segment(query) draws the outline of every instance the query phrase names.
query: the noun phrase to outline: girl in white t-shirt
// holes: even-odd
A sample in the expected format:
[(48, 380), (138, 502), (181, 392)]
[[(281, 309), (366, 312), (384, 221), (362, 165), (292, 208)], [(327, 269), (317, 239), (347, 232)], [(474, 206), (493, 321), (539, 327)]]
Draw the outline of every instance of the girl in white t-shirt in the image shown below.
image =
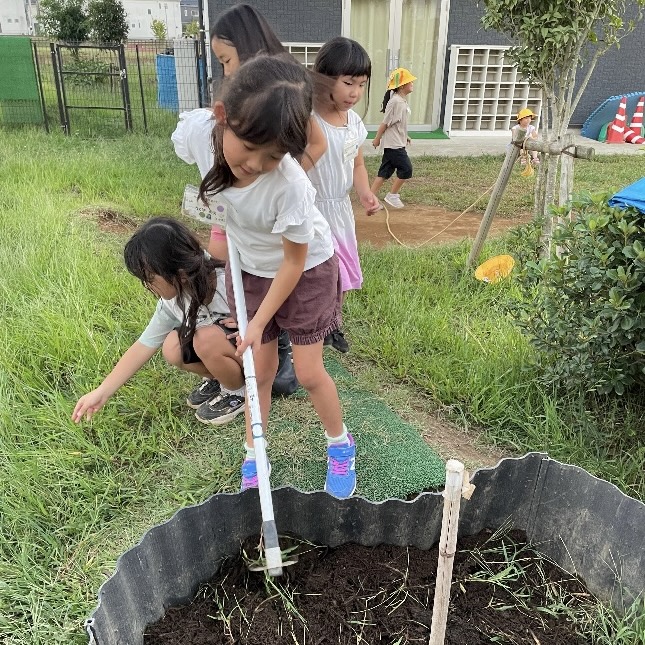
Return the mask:
[[(244, 338), (239, 339), (238, 356), (251, 345), (254, 355), (260, 407), (265, 430), (271, 403), (271, 385), (278, 364), (277, 341), (280, 328), (286, 330), (291, 338), (295, 370), (301, 384), (308, 392), (326, 433), (328, 466), (325, 490), (339, 498), (349, 497), (355, 490), (355, 443), (344, 424), (337, 390), (323, 363), (323, 339), (341, 323), (341, 289), (338, 265), (328, 224), (315, 206), (315, 191), (305, 172), (295, 159), (302, 157), (306, 147), (308, 126), (312, 107), (312, 85), (308, 72), (289, 56), (258, 56), (242, 65), (223, 86), (221, 95), (214, 105), (216, 124), (213, 137), (215, 163), (201, 184), (201, 195), (226, 210), (226, 233), (239, 250), (249, 324)], [(257, 486), (257, 472), (250, 423), (247, 415), (246, 454), (242, 467), (242, 490)], [(234, 305), (230, 279), (227, 285), (230, 305)]]
[(80, 422), (84, 415), (88, 420), (105, 405), (114, 393), (145, 365), (160, 348), (166, 361), (182, 370), (217, 379), (222, 387), (217, 399), (217, 415), (213, 414), (210, 423), (218, 425), (228, 422), (245, 410), (242, 360), (236, 354), (236, 342), (228, 337), (236, 333), (226, 298), (223, 263), (212, 258), (184, 225), (172, 219), (159, 217), (148, 220), (132, 237), (125, 246), (124, 253), (126, 267), (131, 274), (140, 279), (145, 287), (159, 298), (155, 313), (141, 336), (124, 354), (110, 373), (96, 389), (81, 397), (75, 407), (72, 417), (75, 422)]
[[(360, 101), (371, 76), (371, 61), (365, 49), (356, 41), (343, 37), (336, 37), (326, 43), (320, 50), (314, 63), (314, 72), (320, 75), (315, 101), (314, 117), (327, 138), (327, 150), (308, 174), (316, 190), (316, 206), (329, 223), (336, 253), (339, 259), (341, 280), (343, 293), (361, 287), (363, 279), (360, 264), (355, 229), (354, 215), (348, 191), (354, 187), (361, 203), (370, 214), (379, 210), (379, 202), (370, 189), (368, 175), (365, 166), (361, 147), (367, 136), (367, 131), (360, 117), (352, 108)], [(332, 332), (325, 342), (341, 352), (347, 352), (349, 347), (341, 329)]]
[[(256, 8), (247, 4), (236, 4), (220, 14), (213, 24), (210, 34), (212, 50), (220, 64), (223, 77), (228, 77), (238, 69), (240, 64), (261, 53), (269, 55), (284, 53), (285, 49), (265, 18)], [(171, 137), (177, 155), (188, 164), (197, 164), (202, 180), (213, 165), (213, 151), (211, 143), (214, 118), (212, 108), (201, 108), (179, 114), (179, 122)], [(291, 347), (287, 333), (281, 333), (279, 340), (279, 367), (272, 388), (272, 394), (286, 396), (294, 393), (298, 387), (291, 360)], [(313, 118), (310, 123), (306, 153), (302, 161), (304, 169), (311, 167), (326, 150), (326, 139)], [(225, 234), (219, 226), (213, 226), (208, 251), (216, 258), (227, 259), (227, 247)], [(217, 388), (217, 383), (205, 382), (198, 387), (191, 396), (199, 396), (200, 391), (208, 391), (213, 387)], [(209, 419), (209, 410), (205, 409), (201, 413), (204, 419)]]

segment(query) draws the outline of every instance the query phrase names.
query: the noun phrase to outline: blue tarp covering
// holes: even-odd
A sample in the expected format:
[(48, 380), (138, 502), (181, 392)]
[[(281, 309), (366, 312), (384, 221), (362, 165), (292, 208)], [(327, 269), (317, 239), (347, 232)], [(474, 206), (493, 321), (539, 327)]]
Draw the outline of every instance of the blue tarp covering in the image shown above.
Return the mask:
[(623, 189), (614, 195), (609, 201), (609, 205), (613, 207), (619, 207), (623, 208), (630, 207), (634, 207), (645, 214), (645, 176), (643, 178)]

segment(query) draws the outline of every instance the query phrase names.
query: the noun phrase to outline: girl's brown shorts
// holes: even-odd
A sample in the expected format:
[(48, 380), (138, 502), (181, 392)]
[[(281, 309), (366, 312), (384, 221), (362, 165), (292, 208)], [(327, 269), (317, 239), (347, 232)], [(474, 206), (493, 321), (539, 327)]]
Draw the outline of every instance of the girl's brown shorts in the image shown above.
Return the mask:
[[(341, 326), (342, 291), (337, 257), (335, 253), (330, 259), (304, 272), (294, 289), (265, 327), (262, 338), (262, 343), (270, 342), (278, 337), (281, 329), (286, 330), (294, 346), (313, 344), (323, 340), (329, 334)], [(251, 320), (259, 308), (271, 285), (273, 279), (256, 276), (242, 271), (248, 321)], [(236, 317), (235, 303), (230, 275), (230, 266), (226, 264), (226, 281), (227, 297), (232, 317)]]

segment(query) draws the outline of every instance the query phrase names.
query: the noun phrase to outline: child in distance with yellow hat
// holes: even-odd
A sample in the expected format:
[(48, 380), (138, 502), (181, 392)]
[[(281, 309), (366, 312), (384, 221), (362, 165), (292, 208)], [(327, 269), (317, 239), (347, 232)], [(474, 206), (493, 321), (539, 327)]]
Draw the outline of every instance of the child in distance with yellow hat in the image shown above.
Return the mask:
[[(516, 118), (517, 124), (511, 128), (513, 142), (517, 136), (517, 132), (521, 129), (526, 131), (525, 139), (526, 138), (538, 139), (537, 129), (531, 123), (532, 119), (538, 117), (528, 108), (523, 108), (518, 113)], [(531, 165), (536, 166), (540, 164), (537, 151), (530, 151)], [(523, 147), (520, 152), (520, 161), (521, 165), (526, 166), (528, 159), (527, 152)]]
[(412, 178), (412, 165), (405, 147), (411, 142), (406, 132), (410, 110), (407, 101), (407, 96), (413, 91), (416, 78), (406, 68), (397, 68), (391, 72), (381, 111), (384, 112), (384, 117), (373, 141), (373, 145), (376, 149), (383, 142), (383, 153), (382, 162), (371, 188), (372, 193), (376, 195), (384, 183), (396, 171), (397, 177), (393, 182), (391, 190), (384, 199), (387, 204), (395, 208), (403, 208), (405, 204), (401, 200), (399, 192), (406, 180)]

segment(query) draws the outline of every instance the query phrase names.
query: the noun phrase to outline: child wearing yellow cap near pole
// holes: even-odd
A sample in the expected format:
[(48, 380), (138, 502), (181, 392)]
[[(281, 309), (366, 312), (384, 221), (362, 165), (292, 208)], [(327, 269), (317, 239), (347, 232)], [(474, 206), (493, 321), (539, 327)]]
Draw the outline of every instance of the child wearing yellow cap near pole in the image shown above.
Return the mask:
[[(531, 138), (536, 139), (538, 138), (537, 129), (531, 123), (532, 119), (537, 117), (529, 108), (522, 108), (517, 115), (517, 124), (511, 128), (513, 142), (517, 137), (517, 132), (521, 129), (526, 131), (525, 139)], [(528, 162), (528, 157), (526, 149), (522, 148), (520, 152), (520, 162), (522, 166), (526, 166)], [(531, 159), (531, 165), (536, 166), (540, 164), (537, 151), (529, 151)]]
[(384, 114), (383, 121), (380, 125), (373, 141), (373, 145), (376, 149), (383, 142), (383, 153), (382, 162), (371, 188), (371, 192), (376, 195), (383, 185), (396, 171), (397, 177), (393, 182), (391, 190), (385, 197), (384, 201), (394, 208), (404, 208), (399, 192), (406, 180), (412, 178), (412, 165), (405, 147), (411, 142), (406, 132), (410, 110), (406, 97), (413, 91), (416, 78), (410, 71), (404, 68), (397, 68), (391, 72), (381, 110)]

